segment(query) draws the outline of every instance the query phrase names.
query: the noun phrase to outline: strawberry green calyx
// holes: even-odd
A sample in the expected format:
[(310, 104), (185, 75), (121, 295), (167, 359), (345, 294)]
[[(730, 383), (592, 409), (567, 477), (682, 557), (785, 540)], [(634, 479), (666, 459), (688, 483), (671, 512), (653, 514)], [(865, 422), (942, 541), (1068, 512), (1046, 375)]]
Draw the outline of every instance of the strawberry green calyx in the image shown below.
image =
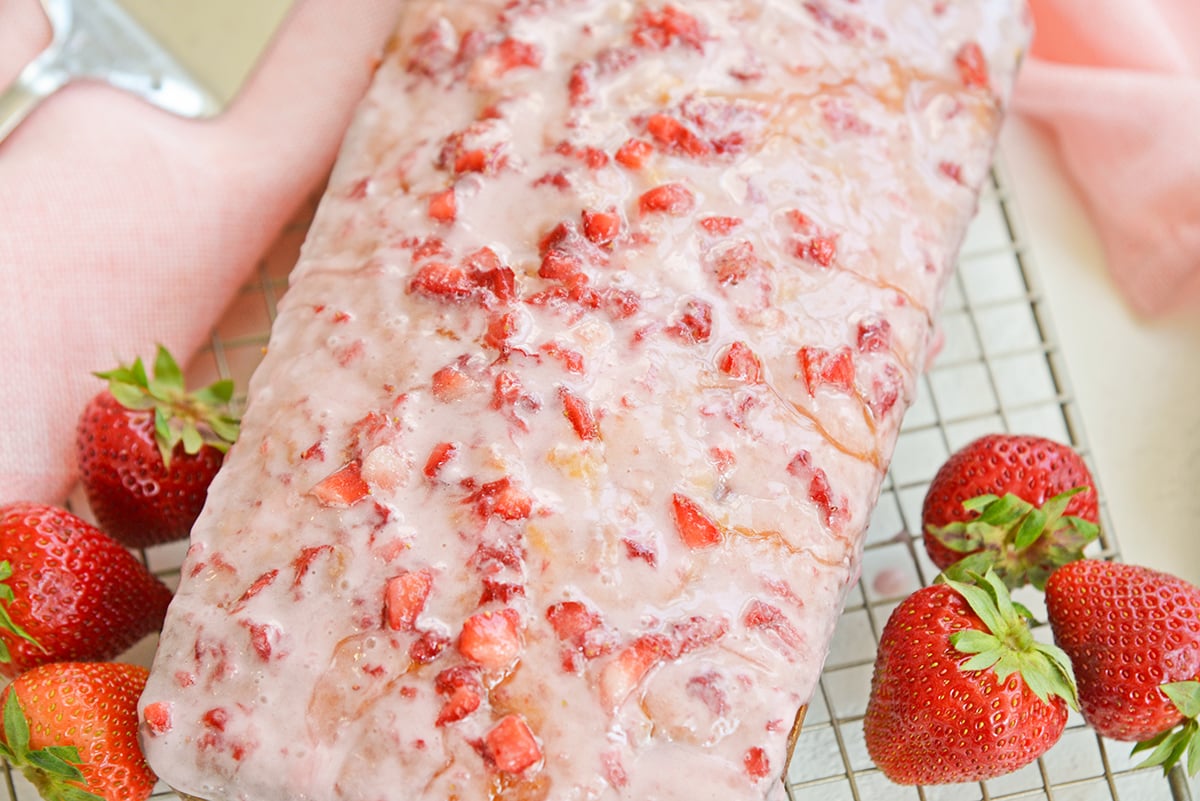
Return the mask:
[(239, 434), (240, 421), (230, 410), (234, 387), (230, 379), (222, 379), (194, 392), (187, 392), (182, 371), (174, 358), (166, 348), (159, 344), (154, 365), (153, 378), (148, 374), (140, 357), (130, 365), (122, 365), (111, 371), (95, 373), (97, 377), (105, 379), (112, 395), (125, 409), (153, 411), (155, 438), (164, 463), (169, 466), (171, 452), (181, 442), (186, 453), (195, 454), (207, 445), (226, 453)]
[(1183, 715), (1184, 719), (1181, 723), (1155, 737), (1135, 745), (1131, 753), (1150, 751), (1149, 756), (1137, 767), (1162, 766), (1165, 775), (1186, 756), (1186, 770), (1189, 776), (1200, 774), (1200, 681), (1182, 681), (1161, 685), (1160, 689), (1167, 695)]
[(1045, 703), (1051, 703), (1052, 696), (1060, 696), (1074, 710), (1078, 710), (1078, 699), (1068, 656), (1057, 646), (1036, 641), (1030, 629), (1027, 612), (1014, 603), (1004, 582), (993, 569), (983, 575), (973, 574), (974, 584), (943, 576), (938, 579), (958, 592), (984, 624), (988, 630), (966, 629), (950, 634), (950, 643), (960, 652), (971, 656), (959, 665), (965, 671), (992, 669), (1002, 682), (1014, 673), (1018, 673), (1032, 692)]
[(30, 727), (16, 693), (9, 689), (3, 709), (3, 723), (4, 741), (0, 743), (0, 755), (15, 768), (19, 768), (45, 801), (105, 801), (102, 797), (85, 790), (85, 778), (79, 767), (81, 761), (78, 749), (72, 746), (49, 746), (34, 750), (30, 749)]
[[(42, 649), (41, 644), (13, 619), (8, 611), (8, 606), (16, 599), (13, 590), (3, 582), (12, 576), (12, 569), (10, 563), (6, 560), (0, 562), (0, 629), (5, 631)], [(11, 662), (11, 654), (7, 644), (0, 639), (0, 662), (7, 663)]]
[(978, 515), (968, 521), (928, 527), (929, 534), (948, 549), (966, 555), (959, 562), (947, 568), (946, 573), (952, 577), (960, 577), (993, 569), (1011, 590), (1029, 583), (1042, 591), (1050, 574), (1060, 566), (1082, 558), (1084, 549), (1099, 536), (1099, 526), (1080, 517), (1064, 514), (1072, 498), (1090, 488), (1077, 487), (1049, 498), (1040, 508), (1011, 493), (1002, 496), (982, 495), (963, 501), (963, 509)]

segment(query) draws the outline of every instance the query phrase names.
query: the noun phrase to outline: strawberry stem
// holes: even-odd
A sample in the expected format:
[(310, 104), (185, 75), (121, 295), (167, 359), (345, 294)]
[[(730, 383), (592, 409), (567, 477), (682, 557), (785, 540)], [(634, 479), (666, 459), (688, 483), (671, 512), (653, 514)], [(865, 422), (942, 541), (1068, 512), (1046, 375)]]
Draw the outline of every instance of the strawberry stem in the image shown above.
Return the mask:
[(171, 455), (177, 445), (182, 443), (186, 453), (195, 454), (207, 444), (225, 453), (238, 436), (241, 422), (230, 410), (233, 394), (233, 382), (225, 378), (194, 392), (187, 392), (183, 373), (175, 359), (164, 346), (158, 345), (152, 378), (139, 356), (131, 365), (122, 365), (111, 371), (95, 373), (97, 377), (108, 380), (108, 390), (121, 405), (132, 410), (153, 410), (155, 438), (165, 465), (169, 466)]

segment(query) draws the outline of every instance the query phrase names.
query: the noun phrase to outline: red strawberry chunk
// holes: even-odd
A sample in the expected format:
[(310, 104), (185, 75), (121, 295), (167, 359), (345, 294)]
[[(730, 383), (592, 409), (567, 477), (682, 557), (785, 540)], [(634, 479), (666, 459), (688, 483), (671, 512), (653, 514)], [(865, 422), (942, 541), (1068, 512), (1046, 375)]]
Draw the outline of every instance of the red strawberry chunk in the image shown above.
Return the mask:
[(707, 342), (711, 336), (713, 309), (711, 304), (706, 301), (695, 298), (690, 298), (685, 301), (682, 311), (667, 330), (674, 337), (688, 343), (698, 343)]
[(475, 285), (465, 270), (457, 266), (442, 262), (429, 262), (418, 269), (409, 286), (409, 291), (437, 300), (460, 301), (471, 296), (475, 290)]
[(620, 231), (621, 221), (619, 215), (613, 210), (604, 212), (592, 211), (584, 209), (582, 213), (582, 219), (583, 231), (586, 238), (593, 243), (602, 246), (610, 244), (616, 238)]
[(458, 650), (466, 658), (488, 669), (506, 668), (519, 658), (523, 650), (520, 615), (515, 609), (507, 608), (501, 610), (477, 613), (465, 620), (458, 640)]
[(669, 183), (652, 188), (641, 195), (638, 200), (639, 212), (643, 215), (659, 213), (675, 216), (679, 216), (691, 211), (696, 206), (696, 199), (694, 193), (681, 183)]
[(592, 90), (592, 81), (595, 71), (595, 65), (590, 62), (580, 62), (573, 67), (569, 77), (568, 84), (569, 102), (572, 107), (579, 107), (589, 105), (594, 101)]
[(161, 735), (170, 731), (173, 727), (170, 704), (163, 702), (152, 702), (145, 705), (143, 712), (143, 718), (146, 722), (148, 731), (153, 735)]
[(408, 571), (392, 577), (386, 582), (384, 598), (384, 618), (388, 627), (393, 630), (412, 630), (419, 615), (423, 610), (432, 588), (433, 576), (427, 569), (417, 571)]
[(452, 690), (449, 696), (443, 704), (435, 721), (435, 725), (440, 727), (461, 720), (476, 710), (481, 705), (481, 698), (478, 690), (470, 687), (461, 686)]
[(443, 222), (452, 222), (457, 216), (457, 201), (454, 188), (450, 187), (430, 196), (428, 200), (428, 213), (431, 219)]
[(891, 325), (887, 319), (873, 317), (868, 319), (860, 321), (857, 327), (857, 347), (860, 352), (865, 353), (881, 352), (890, 349), (891, 343)]
[(651, 137), (668, 152), (691, 156), (708, 155), (713, 148), (676, 118), (665, 114), (654, 114), (647, 121), (646, 128)]
[(664, 635), (648, 634), (639, 637), (619, 652), (602, 670), (599, 679), (599, 687), (602, 703), (607, 707), (612, 708), (620, 705), (633, 691), (648, 672), (662, 661), (670, 657), (672, 649), (670, 641)]
[(677, 41), (691, 48), (702, 51), (706, 35), (701, 24), (696, 18), (673, 5), (668, 4), (657, 10), (644, 10), (637, 19), (633, 35), (633, 41), (637, 46), (664, 49)]
[(725, 618), (712, 619), (701, 616), (692, 616), (672, 623), (668, 629), (668, 636), (672, 644), (672, 657), (677, 657), (710, 645), (721, 639), (728, 632), (729, 624)]
[(762, 378), (762, 364), (758, 357), (744, 342), (736, 341), (729, 346), (719, 360), (718, 366), (721, 371), (733, 378), (752, 383), (759, 383)]
[(457, 453), (457, 447), (454, 443), (448, 442), (442, 442), (434, 446), (425, 464), (423, 471), (428, 478), (433, 479), (437, 477), (441, 470)]
[(792, 648), (800, 648), (803, 643), (803, 637), (782, 611), (777, 607), (759, 600), (754, 600), (749, 605), (743, 617), (743, 622), (747, 627), (767, 630), (773, 632), (786, 645)]
[(422, 632), (409, 648), (409, 657), (415, 664), (428, 664), (438, 657), (449, 644), (449, 638), (443, 634), (432, 630)]
[(746, 751), (743, 757), (743, 765), (746, 772), (752, 779), (759, 780), (768, 777), (771, 773), (770, 762), (763, 748), (755, 746)]
[(575, 601), (564, 601), (552, 605), (546, 609), (546, 618), (559, 639), (578, 648), (582, 648), (588, 633), (600, 627), (603, 623), (600, 615), (581, 602)]
[(853, 356), (849, 348), (844, 347), (833, 350), (810, 346), (804, 346), (798, 353), (798, 357), (806, 385), (810, 394), (815, 394), (819, 388), (825, 387), (846, 392), (852, 391), (854, 387), (855, 371)]
[(569, 281), (580, 276), (582, 271), (582, 261), (579, 257), (560, 248), (554, 247), (547, 250), (542, 258), (538, 273), (539, 277), (551, 280)]
[(699, 225), (707, 232), (714, 235), (727, 235), (743, 223), (742, 218), (731, 216), (709, 216), (699, 220)]
[(832, 265), (836, 257), (837, 245), (836, 237), (831, 235), (822, 235), (814, 237), (807, 242), (802, 244), (798, 249), (798, 255), (808, 259), (824, 267), (828, 267)]
[(448, 365), (436, 371), (432, 377), (432, 394), (438, 401), (447, 402), (463, 399), (468, 396), (476, 383), (458, 367), (454, 365)]
[(489, 315), (488, 322), (483, 338), (483, 343), (487, 346), (506, 353), (510, 342), (516, 337), (520, 324), (520, 318), (518, 314), (512, 311)]
[(722, 541), (722, 530), (703, 511), (698, 504), (683, 495), (677, 493), (672, 495), (672, 517), (679, 535), (688, 548), (699, 549), (715, 546)]
[(586, 441), (600, 439), (600, 433), (597, 421), (589, 403), (564, 386), (560, 387), (559, 393), (563, 406), (564, 414), (581, 440)]
[(512, 482), (510, 478), (505, 477), (482, 485), (466, 499), (475, 505), (476, 512), (484, 518), (494, 515), (506, 520), (521, 520), (529, 517), (532, 511), (532, 498)]
[(499, 62), (498, 75), (522, 67), (539, 67), (542, 60), (541, 50), (534, 44), (511, 38), (506, 38), (492, 48), (488, 54)]
[(623, 143), (617, 151), (614, 157), (619, 163), (631, 169), (639, 169), (643, 167), (654, 152), (652, 144), (642, 139), (632, 138)]
[(314, 486), (309, 492), (323, 505), (329, 507), (348, 507), (356, 503), (369, 494), (371, 488), (361, 476), (361, 462), (353, 459)]
[(980, 46), (977, 42), (968, 42), (959, 49), (955, 56), (955, 65), (962, 83), (967, 87), (988, 88), (990, 84), (987, 61)]
[(509, 714), (504, 717), (490, 730), (484, 736), (485, 752), (492, 764), (501, 772), (513, 774), (521, 773), (537, 764), (542, 758), (542, 751), (537, 739), (524, 718), (518, 714)]
[(484, 577), (482, 581), (483, 587), (479, 602), (480, 606), (496, 601), (506, 603), (517, 597), (525, 597), (525, 589), (523, 585), (515, 583), (499, 581), (490, 577)]

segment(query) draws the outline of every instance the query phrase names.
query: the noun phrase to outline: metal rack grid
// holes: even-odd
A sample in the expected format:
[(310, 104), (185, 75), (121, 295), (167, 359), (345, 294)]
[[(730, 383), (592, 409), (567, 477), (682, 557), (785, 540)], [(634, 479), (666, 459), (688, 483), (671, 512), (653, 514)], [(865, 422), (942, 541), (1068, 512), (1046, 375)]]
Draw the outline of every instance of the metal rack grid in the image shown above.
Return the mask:
[[(837, 628), (816, 697), (812, 700), (785, 781), (791, 801), (1017, 801), (1189, 801), (1200, 788), (1177, 770), (1166, 779), (1158, 769), (1137, 769), (1126, 744), (1099, 739), (1074, 712), (1061, 742), (1033, 765), (1004, 777), (974, 785), (901, 788), (872, 766), (863, 742), (861, 726), (879, 633), (892, 609), (912, 591), (932, 580), (938, 571), (924, 554), (919, 535), (920, 506), (930, 479), (949, 453), (978, 435), (998, 431), (1036, 433), (1070, 443), (1088, 459), (1091, 455), (1065, 367), (1022, 236), (1013, 198), (1001, 162), (984, 191), (940, 315), (945, 341), (930, 371), (922, 377), (917, 400), (907, 414), (888, 475), (865, 541), (861, 581), (853, 588)], [(266, 347), (269, 329), (317, 203), (316, 195), (304, 205), (214, 329), (208, 346), (189, 368), (189, 381), (195, 386), (219, 377), (232, 377), (243, 392)], [(173, 543), (141, 552), (151, 570), (174, 587), (187, 543)], [(2, 779), (8, 793), (2, 801), (40, 801), (35, 789), (4, 765)], [(122, 658), (147, 664), (154, 653), (155, 639), (150, 637)], [(1094, 548), (1097, 555), (1120, 555), (1109, 525)], [(1042, 619), (1045, 608), (1036, 592), (1016, 595)], [(151, 799), (175, 799), (175, 793), (160, 782)], [(1044, 627), (1036, 636), (1049, 638)]]

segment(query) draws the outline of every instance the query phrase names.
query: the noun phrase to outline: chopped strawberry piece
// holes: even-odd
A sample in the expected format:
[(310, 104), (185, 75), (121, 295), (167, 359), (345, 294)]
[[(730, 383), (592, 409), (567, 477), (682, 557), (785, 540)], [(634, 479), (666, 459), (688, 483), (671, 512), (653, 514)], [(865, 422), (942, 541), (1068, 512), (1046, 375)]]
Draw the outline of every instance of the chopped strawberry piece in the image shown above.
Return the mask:
[(480, 669), (474, 665), (460, 664), (442, 670), (435, 676), (434, 683), (435, 690), (438, 694), (445, 695), (451, 694), (457, 689), (464, 687), (476, 688), (481, 686)]
[(667, 634), (671, 642), (672, 650), (671, 657), (677, 657), (710, 645), (718, 641), (728, 632), (729, 622), (724, 618), (711, 619), (700, 616), (692, 616), (672, 623)]
[(578, 601), (564, 601), (552, 605), (546, 609), (546, 618), (559, 639), (578, 648), (583, 647), (586, 635), (603, 624), (599, 614)]
[(836, 237), (828, 235), (821, 235), (813, 238), (800, 247), (799, 255), (812, 261), (823, 267), (828, 267), (832, 265), (836, 257)]
[(457, 216), (457, 201), (454, 188), (450, 187), (430, 196), (428, 200), (428, 213), (431, 219), (443, 222), (452, 222)]
[(647, 120), (646, 128), (651, 137), (668, 152), (691, 156), (701, 156), (711, 154), (712, 147), (676, 118), (662, 113), (653, 115)]
[(565, 387), (560, 387), (559, 392), (564, 414), (581, 440), (596, 440), (600, 438), (600, 433), (597, 421), (589, 403)]
[(477, 513), (484, 518), (494, 515), (506, 520), (520, 520), (528, 518), (532, 511), (532, 498), (512, 482), (510, 478), (505, 477), (484, 484), (468, 497), (467, 501), (474, 504)]
[(498, 75), (522, 67), (539, 67), (543, 58), (540, 48), (534, 44), (511, 38), (506, 38), (493, 47), (489, 54), (499, 62)]
[(509, 714), (504, 717), (490, 730), (484, 736), (484, 745), (487, 756), (498, 770), (505, 773), (518, 774), (536, 765), (542, 758), (541, 748), (535, 736), (524, 718), (518, 714)]
[(435, 725), (440, 727), (461, 720), (474, 711), (481, 705), (481, 698), (479, 692), (475, 689), (463, 686), (452, 690), (449, 696), (443, 704), (435, 721)]
[(292, 561), (293, 575), (292, 588), (299, 588), (303, 580), (318, 557), (327, 553), (333, 553), (334, 547), (329, 544), (303, 547), (297, 557)]
[(758, 357), (744, 342), (736, 341), (725, 350), (717, 365), (721, 371), (733, 378), (751, 383), (759, 383), (762, 378), (762, 364)]
[(671, 335), (686, 342), (693, 343), (707, 342), (711, 336), (712, 328), (712, 305), (706, 301), (695, 298), (688, 298), (685, 302), (681, 313), (671, 326), (667, 330)]
[(848, 519), (849, 513), (845, 498), (835, 497), (829, 484), (827, 475), (824, 470), (813, 465), (811, 453), (802, 449), (790, 462), (787, 469), (788, 473), (808, 483), (808, 497), (817, 507), (825, 524), (834, 530), (839, 530)]
[(631, 169), (639, 169), (643, 167), (654, 151), (653, 144), (641, 139), (633, 138), (623, 143), (617, 151), (614, 157), (619, 163)]
[(599, 687), (602, 703), (607, 707), (612, 708), (620, 705), (633, 691), (642, 679), (651, 669), (662, 661), (670, 657), (671, 651), (671, 643), (665, 636), (653, 634), (641, 635), (619, 652), (602, 670), (599, 679)]
[(505, 609), (478, 613), (465, 620), (458, 640), (458, 650), (466, 658), (488, 669), (508, 668), (521, 654), (523, 649), (520, 615), (514, 608)]
[(483, 577), (483, 588), (479, 602), (480, 606), (496, 601), (506, 604), (514, 598), (525, 596), (525, 588), (521, 584), (499, 581), (490, 577)]
[(589, 105), (594, 101), (592, 93), (592, 81), (595, 71), (595, 65), (590, 62), (580, 62), (573, 66), (568, 82), (568, 88), (569, 102), (572, 107), (579, 107)]
[(251, 645), (257, 656), (265, 661), (270, 659), (281, 636), (281, 632), (278, 626), (271, 624), (263, 624), (247, 622), (243, 622), (243, 626), (247, 629), (250, 639)]
[(955, 65), (962, 83), (966, 86), (987, 89), (990, 84), (987, 61), (980, 46), (977, 42), (968, 42), (959, 49), (955, 56)]
[(672, 5), (668, 4), (657, 10), (644, 10), (637, 19), (633, 34), (633, 41), (637, 46), (664, 49), (677, 40), (691, 48), (702, 51), (707, 37), (700, 23), (696, 18)]
[(460, 301), (471, 296), (475, 290), (475, 285), (463, 268), (442, 262), (429, 262), (418, 269), (409, 286), (409, 291), (439, 300)]
[(891, 343), (891, 325), (887, 319), (873, 317), (868, 319), (860, 321), (857, 328), (857, 347), (860, 352), (864, 353), (881, 352), (890, 349)]
[(689, 548), (696, 549), (711, 547), (720, 543), (722, 539), (722, 531), (703, 511), (698, 504), (685, 496), (677, 493), (672, 495), (672, 516), (678, 533), (683, 541)]
[(736, 285), (749, 276), (752, 271), (759, 263), (758, 258), (751, 243), (747, 241), (741, 241), (730, 247), (724, 248), (710, 257), (718, 282), (724, 285)]
[(261, 592), (275, 580), (279, 572), (277, 568), (265, 572), (256, 578), (235, 602), (230, 611), (235, 612), (240, 611), (246, 604), (251, 599)]
[(433, 575), (427, 570), (405, 572), (389, 578), (386, 584), (384, 598), (384, 620), (389, 628), (396, 631), (413, 629), (417, 619), (424, 607), (432, 588)]
[(777, 607), (759, 600), (754, 600), (749, 605), (743, 617), (743, 622), (747, 627), (768, 630), (776, 634), (781, 641), (792, 648), (799, 648), (803, 643), (803, 637), (782, 611)]
[(488, 172), (492, 166), (492, 154), (483, 149), (462, 150), (455, 156), (454, 167), (454, 172), (459, 174), (472, 172), (477, 173)]
[(369, 494), (371, 488), (361, 476), (361, 462), (353, 459), (322, 480), (309, 491), (325, 507), (348, 507), (356, 503)]
[(655, 213), (662, 213), (674, 216), (682, 215), (692, 210), (696, 204), (694, 193), (681, 183), (669, 183), (652, 188), (641, 195), (638, 200), (639, 212), (644, 215)]
[(510, 311), (489, 315), (488, 323), (483, 338), (483, 344), (502, 352), (506, 352), (510, 342), (518, 333), (520, 322), (520, 317), (517, 312)]
[(434, 446), (425, 464), (423, 472), (428, 478), (433, 479), (437, 477), (441, 470), (457, 453), (457, 447), (454, 443), (448, 442), (442, 442)]
[(721, 684), (721, 675), (715, 671), (710, 671), (690, 678), (685, 686), (687, 694), (698, 699), (715, 715), (724, 715), (728, 709), (728, 696)]
[(428, 664), (438, 657), (450, 643), (449, 638), (445, 635), (435, 631), (429, 630), (421, 632), (416, 640), (409, 647), (409, 657), (415, 664)]
[(621, 221), (619, 215), (613, 210), (605, 212), (590, 211), (585, 209), (582, 213), (582, 219), (583, 231), (586, 238), (593, 243), (602, 246), (610, 244), (616, 238), (620, 231)]
[(584, 371), (583, 356), (579, 352), (565, 348), (554, 342), (547, 342), (540, 347), (541, 352), (559, 361), (568, 372), (581, 375)]
[(581, 275), (582, 267), (582, 260), (577, 256), (557, 247), (553, 247), (546, 251), (542, 258), (538, 272), (538, 276), (546, 279), (568, 281)]
[(743, 765), (747, 773), (752, 779), (759, 780), (768, 777), (771, 773), (769, 760), (764, 750), (760, 747), (753, 747), (747, 750), (743, 758)]
[(447, 402), (463, 399), (468, 396), (476, 383), (458, 367), (454, 365), (448, 365), (435, 372), (432, 378), (432, 394), (438, 401)]
[(733, 230), (743, 224), (742, 218), (730, 216), (709, 216), (699, 220), (699, 224), (706, 232), (716, 235), (728, 235)]
[[(511, 268), (501, 265), (485, 270), (475, 270), (472, 274), (472, 278), (475, 284), (492, 295), (497, 300), (503, 303), (508, 303), (517, 297), (515, 274)], [(489, 253), (492, 251), (485, 248)], [(469, 262), (472, 257), (468, 257)]]
[(147, 725), (148, 731), (154, 735), (161, 735), (169, 732), (172, 728), (171, 706), (165, 702), (152, 702), (145, 705), (143, 712), (143, 718)]
[(963, 183), (962, 165), (956, 162), (948, 161), (941, 161), (938, 165), (938, 172), (956, 183), (961, 184)]
[(621, 541), (625, 547), (626, 555), (629, 559), (639, 559), (646, 562), (651, 567), (657, 567), (657, 552), (653, 547), (629, 538), (625, 538)]
[(855, 368), (852, 354), (849, 348), (843, 347), (833, 351), (819, 347), (805, 346), (798, 353), (798, 357), (806, 385), (810, 394), (815, 394), (818, 388), (825, 387), (846, 392), (853, 391), (855, 378)]

